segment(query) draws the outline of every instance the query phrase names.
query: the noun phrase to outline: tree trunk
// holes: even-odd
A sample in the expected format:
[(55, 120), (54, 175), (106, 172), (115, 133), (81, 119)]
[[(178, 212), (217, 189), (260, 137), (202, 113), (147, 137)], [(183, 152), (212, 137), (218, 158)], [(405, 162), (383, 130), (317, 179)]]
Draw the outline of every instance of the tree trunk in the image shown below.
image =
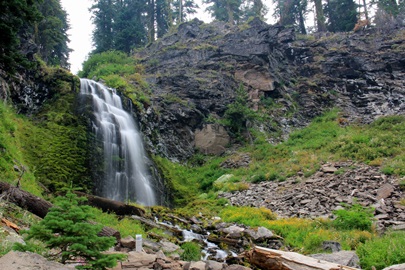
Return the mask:
[(299, 18), (299, 27), (301, 34), (307, 35), (305, 34), (307, 34), (305, 26), (305, 20), (303, 12), (304, 12), (301, 4), (301, 0), (298, 0), (297, 2), (298, 6)]
[(232, 25), (234, 24), (234, 19), (232, 7), (230, 1), (231, 0), (227, 0), (226, 3), (226, 8), (228, 16), (228, 23)]
[(48, 211), (53, 205), (49, 202), (30, 193), (20, 189), (16, 187), (14, 187), (9, 184), (4, 182), (0, 182), (0, 193), (4, 194), (4, 198), (10, 202), (15, 204), (42, 218), (44, 218), (48, 212)]
[(179, 0), (179, 10), (178, 21), (179, 21), (178, 25), (182, 23), (183, 21), (183, 0)]
[(153, 0), (149, 0), (149, 43), (152, 43), (155, 39), (155, 1)]
[(317, 29), (318, 32), (325, 32), (326, 30), (325, 19), (322, 4), (322, 0), (314, 0), (315, 7), (316, 11), (316, 15)]
[(143, 209), (138, 207), (122, 203), (122, 202), (112, 200), (96, 196), (86, 194), (82, 192), (75, 191), (76, 192), (73, 192), (79, 196), (83, 196), (87, 198), (88, 199), (87, 204), (101, 209), (102, 211), (107, 212), (112, 212), (118, 215), (131, 215), (144, 216), (145, 212)]
[(254, 265), (262, 269), (271, 270), (298, 270), (296, 269), (305, 270), (354, 270), (359, 269), (350, 267), (324, 261), (313, 258), (306, 256), (293, 252), (289, 252), (265, 248), (255, 246), (252, 250), (245, 253), (245, 255), (250, 264)]

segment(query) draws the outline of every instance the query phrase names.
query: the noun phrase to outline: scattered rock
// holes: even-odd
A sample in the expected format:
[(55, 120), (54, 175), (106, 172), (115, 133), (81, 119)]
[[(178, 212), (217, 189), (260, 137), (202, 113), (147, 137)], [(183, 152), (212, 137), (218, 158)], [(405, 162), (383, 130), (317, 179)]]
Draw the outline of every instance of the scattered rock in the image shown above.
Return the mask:
[[(382, 174), (378, 167), (369, 166), (348, 161), (324, 165), (319, 172), (302, 181), (298, 180), (299, 177), (294, 177), (282, 182), (263, 182), (256, 184), (251, 183), (249, 189), (240, 191), (220, 193), (219, 197), (227, 198), (232, 205), (261, 207), (265, 207), (282, 217), (332, 217), (333, 210), (343, 209), (341, 203), (351, 204), (356, 202), (364, 206), (373, 206), (375, 209), (375, 216), (379, 228), (383, 228), (391, 225), (400, 225), (405, 222), (405, 211), (398, 201), (404, 197), (404, 192), (399, 188), (397, 180), (395, 176)], [(326, 173), (334, 171), (338, 168), (343, 172), (338, 174), (332, 173)]]

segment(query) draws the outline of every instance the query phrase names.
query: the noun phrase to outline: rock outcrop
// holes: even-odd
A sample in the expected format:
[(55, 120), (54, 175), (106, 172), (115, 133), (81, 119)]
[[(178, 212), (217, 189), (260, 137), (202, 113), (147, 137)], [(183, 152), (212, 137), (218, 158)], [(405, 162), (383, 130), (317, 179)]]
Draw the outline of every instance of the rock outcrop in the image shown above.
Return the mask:
[(163, 37), (136, 55), (146, 67), (147, 79), (152, 89), (152, 106), (140, 116), (143, 130), (151, 150), (174, 160), (185, 160), (193, 154), (196, 143), (196, 132), (203, 130), (205, 125), (213, 119), (222, 119), (229, 104), (235, 100), (235, 91), (241, 84), (248, 93), (250, 107), (265, 115), (271, 120), (253, 124), (265, 131), (275, 132), (276, 136), (268, 139), (271, 143), (285, 139), (293, 128), (305, 126), (312, 118), (333, 107), (338, 107), (341, 111), (341, 121), (347, 123), (354, 121), (367, 124), (380, 116), (404, 113), (405, 103), (405, 74), (404, 70), (405, 62), (404, 29), (388, 33), (380, 33), (375, 29), (352, 33), (327, 33), (296, 37), (293, 29), (274, 25), (269, 25), (256, 19), (245, 25), (232, 26), (219, 22), (205, 24), (196, 19), (179, 25), (178, 31)]

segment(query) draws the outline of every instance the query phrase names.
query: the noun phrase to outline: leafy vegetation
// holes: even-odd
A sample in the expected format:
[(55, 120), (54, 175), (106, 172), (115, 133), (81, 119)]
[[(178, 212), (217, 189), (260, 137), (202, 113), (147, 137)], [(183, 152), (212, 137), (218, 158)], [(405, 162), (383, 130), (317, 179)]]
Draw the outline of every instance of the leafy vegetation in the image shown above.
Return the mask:
[[(4, 181), (15, 184), (20, 180), (21, 187), (30, 192), (36, 195), (41, 195), (41, 190), (36, 180), (33, 172), (29, 168), (22, 152), (23, 148), (20, 138), (24, 136), (21, 131), (21, 127), (32, 127), (28, 121), (23, 118), (17, 117), (11, 108), (0, 102), (0, 170), (1, 180)], [(18, 168), (17, 170), (13, 168)]]
[(369, 208), (365, 208), (359, 204), (354, 204), (350, 206), (346, 206), (346, 209), (335, 210), (333, 213), (337, 216), (333, 221), (333, 226), (338, 229), (345, 230), (355, 229), (367, 231), (372, 231), (373, 215), (373, 209)]
[[(37, 224), (31, 226), (30, 230), (26, 231), (27, 236), (26, 240), (35, 239), (41, 240), (51, 250), (49, 256), (59, 258), (61, 262), (65, 264), (69, 261), (74, 261), (78, 259), (84, 259), (84, 265), (76, 268), (85, 269), (104, 269), (115, 266), (118, 260), (123, 258), (122, 255), (114, 254), (105, 254), (101, 252), (113, 246), (116, 240), (114, 237), (100, 237), (96, 235), (100, 232), (103, 226), (90, 223), (94, 218), (90, 211), (90, 206), (82, 205), (84, 197), (79, 197), (70, 191), (63, 197), (58, 197), (55, 202), (54, 207), (50, 208), (48, 214)], [(20, 250), (25, 250), (25, 246), (19, 243), (16, 247)]]
[(188, 261), (199, 261), (201, 258), (201, 250), (200, 246), (196, 243), (192, 242), (187, 242), (183, 244), (182, 243), (181, 248), (185, 251), (181, 254), (180, 258), (183, 260)]
[(379, 238), (374, 238), (369, 240), (362, 244), (357, 247), (356, 251), (360, 259), (360, 262), (362, 269), (370, 270), (376, 268), (374, 269), (380, 270), (388, 266), (405, 262), (405, 232), (401, 231), (395, 232), (389, 232)]
[(144, 68), (143, 65), (139, 64), (136, 58), (127, 56), (125, 53), (118, 51), (108, 51), (97, 54), (94, 54), (87, 60), (83, 64), (83, 70), (79, 72), (78, 76), (83, 77), (92, 78), (96, 80), (102, 80), (106, 85), (115, 89), (123, 93), (132, 100), (133, 103), (141, 110), (143, 110), (145, 104), (151, 104), (148, 96), (150, 92), (149, 86), (142, 76), (144, 72)]
[(234, 222), (254, 227), (264, 226), (283, 238), (286, 246), (291, 249), (306, 254), (322, 252), (322, 243), (325, 241), (337, 241), (341, 244), (343, 249), (351, 250), (355, 249), (358, 245), (376, 236), (374, 232), (355, 229), (340, 230), (334, 227), (332, 221), (324, 219), (318, 219), (314, 220), (310, 219), (294, 218), (279, 218), (269, 210), (264, 208), (242, 207), (238, 207), (228, 206), (218, 213), (224, 222)]

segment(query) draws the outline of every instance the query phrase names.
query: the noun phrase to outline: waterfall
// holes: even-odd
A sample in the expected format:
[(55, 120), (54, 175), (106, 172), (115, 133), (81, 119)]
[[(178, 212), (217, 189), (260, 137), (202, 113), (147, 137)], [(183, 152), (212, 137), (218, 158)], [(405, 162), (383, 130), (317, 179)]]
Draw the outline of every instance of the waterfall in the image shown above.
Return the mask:
[(103, 147), (104, 169), (103, 178), (98, 185), (97, 189), (100, 196), (119, 201), (134, 201), (147, 206), (156, 205), (156, 199), (154, 191), (152, 187), (150, 174), (145, 163), (147, 159), (143, 146), (141, 135), (131, 114), (123, 110), (121, 98), (116, 94), (114, 90), (94, 81), (86, 79), (81, 79), (81, 94), (92, 96), (94, 117), (92, 125), (96, 140), (101, 140)]

